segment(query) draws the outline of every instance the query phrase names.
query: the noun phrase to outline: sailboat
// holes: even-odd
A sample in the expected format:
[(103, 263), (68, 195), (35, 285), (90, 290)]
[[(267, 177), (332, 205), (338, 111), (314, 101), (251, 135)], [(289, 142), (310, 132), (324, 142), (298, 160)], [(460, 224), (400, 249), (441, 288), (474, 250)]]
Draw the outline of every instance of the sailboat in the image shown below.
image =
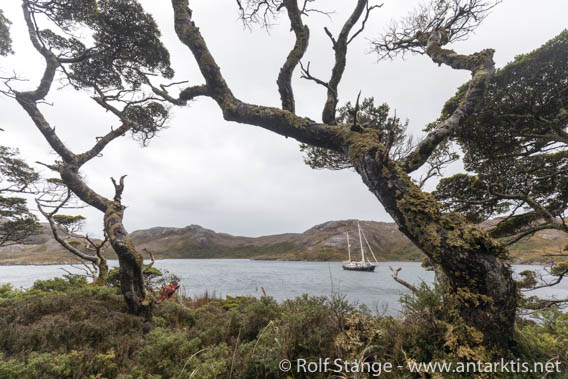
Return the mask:
[[(362, 234), (359, 223), (358, 221), (358, 228), (359, 236), (361, 251), (361, 261), (353, 261), (351, 258), (350, 244), (349, 237), (349, 233), (346, 231), (349, 259), (348, 261), (344, 262), (342, 266), (344, 270), (359, 271), (373, 272), (376, 266), (371, 263), (368, 259), (366, 261), (364, 251), (362, 243)], [(368, 245), (368, 242), (365, 236), (366, 241)]]

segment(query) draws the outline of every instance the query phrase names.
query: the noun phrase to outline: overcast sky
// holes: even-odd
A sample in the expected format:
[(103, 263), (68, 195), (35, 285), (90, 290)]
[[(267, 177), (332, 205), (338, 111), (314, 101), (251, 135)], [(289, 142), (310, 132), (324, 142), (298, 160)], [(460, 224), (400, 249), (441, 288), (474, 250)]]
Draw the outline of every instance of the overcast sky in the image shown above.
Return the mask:
[[(314, 171), (304, 164), (297, 142), (258, 128), (224, 121), (216, 104), (208, 99), (199, 99), (186, 108), (175, 108), (168, 127), (144, 149), (128, 137), (115, 141), (105, 149), (103, 156), (88, 163), (82, 170), (89, 184), (103, 195), (111, 197), (114, 189), (108, 177), (128, 174), (123, 202), (127, 207), (125, 225), (129, 231), (156, 226), (180, 227), (195, 224), (230, 234), (251, 236), (302, 231), (323, 221), (354, 218), (379, 221), (392, 221), (354, 171)], [(410, 56), (390, 62), (377, 62), (370, 50), (370, 40), (379, 35), (391, 20), (402, 16), (418, 2), (410, 0), (384, 0), (384, 6), (373, 13), (365, 31), (350, 47), (346, 73), (339, 89), (340, 103), (355, 99), (360, 90), (363, 97), (374, 96), (377, 102), (387, 102), (400, 117), (409, 119), (411, 133), (419, 135), (423, 127), (438, 116), (442, 105), (469, 76), (468, 72), (459, 72), (433, 64), (426, 56)], [(190, 1), (194, 17), (233, 92), (242, 100), (264, 105), (280, 106), (276, 83), (277, 74), (295, 39), (284, 13), (269, 33), (261, 29), (246, 30), (238, 20), (235, 0)], [(566, 28), (567, 0), (504, 0), (469, 40), (451, 46), (459, 52), (470, 53), (486, 48), (494, 48), (497, 67), (501, 67), (517, 55), (533, 50)], [(72, 151), (80, 152), (90, 147), (96, 138), (118, 124), (116, 119), (104, 114), (87, 94), (66, 89), (52, 92), (47, 100), (54, 105), (42, 108), (53, 126)], [(56, 157), (24, 111), (11, 99), (0, 97), (0, 144), (18, 148), (28, 161), (52, 162)], [(311, 72), (324, 80), (329, 78), (333, 62), (330, 42), (323, 30), (324, 25), (337, 34), (356, 1), (319, 0), (325, 10), (335, 10), (330, 19), (321, 15), (312, 15), (307, 20), (311, 29), (310, 47), (303, 62), (311, 61)], [(18, 0), (3, 0), (0, 6), (11, 21), (15, 55), (0, 59), (0, 68), (4, 73), (14, 71), (30, 80), (28, 89), (35, 85), (44, 68), (43, 60), (31, 47), (24, 27)], [(143, 5), (157, 20), (172, 58), (177, 80), (188, 80), (192, 84), (201, 84), (203, 80), (188, 49), (178, 41), (173, 28), (173, 14), (169, 1), (141, 0)], [(297, 113), (319, 121), (325, 99), (324, 88), (300, 79), (298, 69), (294, 76)], [(102, 213), (85, 208), (81, 213), (89, 218), (84, 231), (100, 236), (102, 227)], [(37, 166), (47, 176), (53, 175)]]

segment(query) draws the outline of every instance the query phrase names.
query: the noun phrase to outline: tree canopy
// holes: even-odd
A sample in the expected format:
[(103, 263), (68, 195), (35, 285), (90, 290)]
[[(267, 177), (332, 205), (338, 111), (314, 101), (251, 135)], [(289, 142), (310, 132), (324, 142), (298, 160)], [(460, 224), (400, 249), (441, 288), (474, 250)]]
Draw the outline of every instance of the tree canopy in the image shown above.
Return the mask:
[(38, 180), (38, 174), (29, 166), (24, 161), (18, 157), (18, 151), (0, 145), (0, 247), (25, 242), (31, 235), (37, 231), (38, 226), (36, 217), (30, 211), (27, 206), (27, 199), (17, 196), (12, 194), (30, 192), (32, 184)]
[[(0, 247), (24, 242), (36, 231), (38, 226), (36, 217), (30, 211), (27, 206), (27, 200), (21, 197), (5, 196), (9, 194), (26, 192), (32, 184), (38, 180), (38, 174), (29, 166), (24, 161), (18, 157), (18, 151), (4, 146), (0, 146)], [(9, 28), (10, 22), (4, 15), (3, 11), (0, 8), (0, 56), (5, 56), (12, 53), (12, 42)]]
[[(564, 32), (531, 53), (520, 56), (497, 72), (478, 110), (464, 121), (464, 127), (460, 128), (455, 138), (464, 153), (464, 166), (469, 173), (442, 179), (435, 193), (448, 210), (460, 212), (473, 222), (480, 222), (495, 216), (508, 216), (491, 231), (495, 237), (513, 237), (508, 241), (512, 243), (539, 230), (556, 229), (568, 232), (565, 221), (568, 199), (568, 30)], [(464, 85), (454, 97), (445, 104), (442, 117), (452, 113), (467, 89)]]
[(4, 15), (2, 10), (0, 8), (0, 56), (4, 55), (4, 56), (12, 52), (11, 47), (12, 42), (10, 36), (9, 30), (10, 22)]
[[(364, 98), (360, 105), (358, 100), (354, 106), (351, 102), (347, 102), (343, 107), (338, 108), (337, 122), (341, 124), (351, 124), (353, 128), (368, 128), (376, 130), (380, 133), (381, 139), (384, 143), (391, 145), (390, 154), (393, 159), (401, 159), (412, 150), (412, 139), (409, 139), (406, 132), (409, 121), (402, 122), (396, 115), (390, 116), (390, 107), (385, 103), (377, 106), (374, 102), (374, 98), (370, 98)], [(300, 148), (305, 154), (305, 163), (315, 169), (326, 169), (339, 170), (354, 167), (348, 156), (328, 149), (310, 146), (306, 144), (301, 144)]]

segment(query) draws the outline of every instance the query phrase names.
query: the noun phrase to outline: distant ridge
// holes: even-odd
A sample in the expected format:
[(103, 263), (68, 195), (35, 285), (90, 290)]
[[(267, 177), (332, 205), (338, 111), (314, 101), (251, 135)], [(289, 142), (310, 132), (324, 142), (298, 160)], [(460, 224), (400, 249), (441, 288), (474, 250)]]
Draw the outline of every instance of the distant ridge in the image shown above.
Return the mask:
[[(146, 248), (162, 258), (250, 258), (257, 259), (339, 261), (347, 259), (347, 250), (346, 231), (351, 232), (351, 246), (355, 255), (360, 243), (356, 240), (357, 220), (343, 220), (341, 221), (330, 221), (313, 227), (302, 233), (290, 233), (258, 237), (243, 237), (220, 233), (194, 225), (183, 228), (153, 228), (134, 232), (130, 235), (137, 247)], [(421, 260), (421, 253), (398, 230), (394, 223), (360, 221), (361, 225), (378, 260)]]
[[(302, 233), (289, 233), (257, 237), (244, 237), (221, 233), (195, 225), (190, 225), (182, 228), (164, 227), (155, 227), (131, 233), (131, 237), (137, 248), (151, 250), (157, 259), (178, 258), (237, 258), (279, 260), (341, 261), (347, 259), (347, 243), (345, 233), (350, 232), (352, 253), (355, 258), (359, 253), (359, 241), (356, 233), (358, 220), (327, 221), (315, 226)], [(424, 256), (398, 229), (394, 223), (367, 221), (359, 221), (378, 261), (420, 261)], [(42, 232), (33, 238), (28, 245), (17, 245), (0, 248), (0, 264), (38, 264), (71, 263), (76, 261), (71, 254), (64, 251), (51, 237), (45, 224)], [(568, 243), (568, 238), (565, 234), (555, 231), (543, 231), (515, 246), (512, 252), (513, 262), (518, 263), (534, 263), (543, 261), (542, 252), (557, 252)], [(107, 257), (112, 258), (114, 254), (109, 251)]]

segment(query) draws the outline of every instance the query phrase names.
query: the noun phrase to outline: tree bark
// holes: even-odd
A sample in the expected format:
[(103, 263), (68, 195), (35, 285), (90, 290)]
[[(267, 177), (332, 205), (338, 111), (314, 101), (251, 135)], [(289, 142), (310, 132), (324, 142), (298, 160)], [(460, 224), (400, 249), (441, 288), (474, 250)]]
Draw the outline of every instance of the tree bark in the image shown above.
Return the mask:
[(104, 217), (104, 227), (110, 243), (119, 258), (119, 264), (120, 284), (122, 293), (125, 299), (130, 313), (147, 316), (145, 317), (150, 317), (150, 301), (146, 297), (143, 272), (143, 258), (141, 254), (137, 252), (123, 224), (124, 211), (125, 207), (121, 204), (121, 198), (124, 187), (124, 180), (125, 176), (122, 176), (117, 184), (114, 179), (111, 179), (115, 188), (115, 195), (113, 201), (108, 204)]
[(475, 345), (480, 342), (483, 346), (500, 351), (508, 351), (512, 343), (513, 331), (517, 302), (517, 289), (509, 266), (501, 260), (506, 257), (506, 251), (503, 246), (478, 227), (470, 224), (461, 216), (456, 214), (443, 214), (440, 210), (439, 205), (432, 195), (421, 191), (419, 187), (412, 182), (408, 174), (396, 163), (384, 158), (380, 146), (371, 147), (358, 155), (354, 150), (368, 145), (370, 137), (367, 132), (352, 139), (351, 156), (356, 160), (355, 168), (371, 192), (377, 197), (405, 235), (428, 256), (432, 264), (440, 268), (444, 276), (442, 284), (445, 293), (444, 297), (451, 323), (457, 326), (473, 326), (482, 336), (482, 341), (477, 341), (476, 331), (471, 331), (470, 341), (465, 341), (463, 335), (459, 337), (458, 343)]
[(295, 32), (296, 40), (293, 48), (289, 53), (284, 64), (280, 70), (277, 81), (278, 89), (281, 98), (282, 108), (295, 114), (295, 103), (294, 94), (291, 82), (292, 78), (292, 74), (307, 50), (309, 41), (309, 28), (303, 24), (300, 10), (298, 6), (297, 0), (284, 0), (285, 5), (291, 25), (291, 29)]
[(143, 256), (137, 252), (122, 222), (124, 211), (124, 207), (118, 202), (113, 202), (108, 208), (105, 213), (104, 220), (105, 230), (108, 235), (110, 243), (118, 257), (119, 263), (120, 285), (121, 290), (126, 302), (130, 313), (141, 315), (148, 315), (149, 309), (149, 303), (146, 297), (143, 274)]
[(97, 194), (84, 183), (75, 169), (67, 167), (60, 170), (62, 180), (81, 200), (104, 212), (104, 229), (110, 243), (118, 257), (120, 278), (120, 287), (130, 313), (150, 317), (151, 302), (147, 297), (144, 285), (143, 268), (143, 256), (137, 252), (123, 224), (124, 211), (125, 207), (121, 203), (121, 198), (124, 187), (124, 175), (117, 184), (112, 178), (115, 189), (115, 195), (112, 201)]
[(95, 286), (96, 285), (101, 285), (101, 286), (105, 284), (108, 278), (109, 270), (107, 261), (104, 257), (100, 256), (99, 255), (99, 260), (97, 264), (96, 264), (98, 272), (98, 274), (94, 281)]

